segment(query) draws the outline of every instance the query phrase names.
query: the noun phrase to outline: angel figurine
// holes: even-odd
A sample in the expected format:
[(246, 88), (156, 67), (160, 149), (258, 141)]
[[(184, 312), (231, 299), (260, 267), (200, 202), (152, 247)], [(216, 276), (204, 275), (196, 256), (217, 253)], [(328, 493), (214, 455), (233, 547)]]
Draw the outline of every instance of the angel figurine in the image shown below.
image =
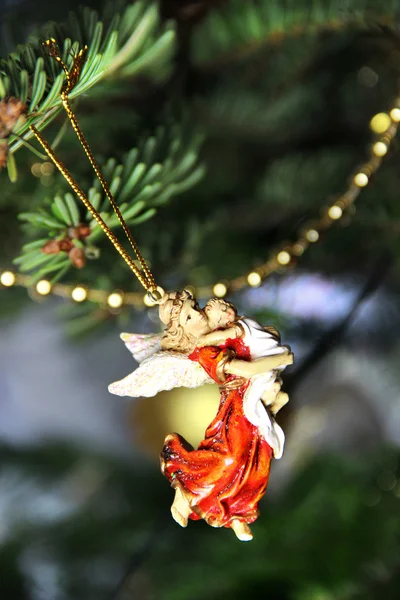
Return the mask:
[[(290, 349), (279, 345), (275, 336), (274, 352), (262, 351), (259, 356), (246, 345), (246, 335), (224, 336), (224, 341), (212, 336), (214, 332), (221, 337), (223, 330), (215, 332), (215, 327), (221, 327), (221, 323), (216, 323), (216, 308), (225, 313), (227, 307), (210, 302), (203, 311), (189, 291), (164, 294), (160, 302), (159, 311), (160, 319), (167, 326), (162, 335), (148, 335), (122, 334), (122, 338), (140, 365), (133, 373), (109, 386), (110, 392), (123, 396), (153, 396), (160, 391), (182, 386), (195, 387), (208, 383), (218, 383), (220, 391), (220, 402), (217, 415), (206, 430), (204, 438), (196, 450), (177, 432), (166, 436), (161, 454), (161, 469), (175, 490), (175, 497), (171, 508), (172, 516), (181, 526), (186, 527), (189, 519), (194, 520), (204, 519), (210, 526), (231, 528), (240, 541), (249, 541), (253, 538), (250, 526), (258, 517), (258, 505), (267, 487), (271, 459), (282, 454), (284, 438), (283, 432), (261, 402), (261, 396), (266, 394), (268, 386), (267, 401), (271, 406), (280, 393), (280, 385), (276, 383), (280, 370), (294, 361)], [(235, 321), (243, 334), (235, 309)]]
[[(233, 304), (222, 299), (214, 298), (208, 301), (204, 309), (209, 323), (213, 331), (208, 334), (201, 336), (197, 343), (198, 346), (218, 346), (222, 344), (233, 349), (240, 347), (242, 357), (248, 356), (249, 360), (255, 360), (263, 357), (290, 351), (290, 347), (281, 345), (280, 335), (277, 329), (271, 326), (265, 327), (253, 319), (245, 316), (239, 318), (236, 308)], [(282, 381), (279, 374), (285, 367), (283, 366), (272, 371), (257, 376), (257, 383), (264, 387), (261, 397), (263, 404), (268, 407), (274, 417), (289, 400), (288, 394), (281, 391)], [(255, 384), (255, 377), (251, 382)], [(242, 344), (248, 348), (243, 348)]]

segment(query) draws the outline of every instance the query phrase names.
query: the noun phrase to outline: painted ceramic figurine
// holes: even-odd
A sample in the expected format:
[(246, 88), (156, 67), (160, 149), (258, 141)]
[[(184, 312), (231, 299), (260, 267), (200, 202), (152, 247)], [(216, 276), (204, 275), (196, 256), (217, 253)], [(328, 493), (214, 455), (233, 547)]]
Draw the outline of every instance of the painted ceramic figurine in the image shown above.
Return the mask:
[(46, 140), (32, 123), (30, 129), (45, 151), (147, 292), (148, 298), (159, 305), (160, 320), (167, 326), (162, 335), (123, 334), (122, 338), (140, 365), (134, 372), (109, 387), (112, 393), (136, 397), (153, 396), (160, 391), (182, 386), (193, 387), (216, 382), (220, 389), (220, 402), (217, 415), (206, 430), (204, 439), (195, 450), (177, 432), (166, 436), (161, 455), (161, 469), (175, 490), (175, 497), (171, 509), (174, 519), (185, 528), (189, 520), (203, 519), (213, 527), (231, 527), (238, 538), (244, 542), (253, 538), (249, 525), (257, 519), (259, 502), (266, 490), (272, 456), (278, 458), (282, 455), (284, 435), (273, 416), (289, 399), (280, 390), (280, 371), (294, 361), (290, 349), (280, 345), (279, 335), (273, 328), (265, 329), (255, 321), (246, 317), (238, 318), (234, 305), (215, 299), (209, 301), (204, 310), (200, 309), (192, 295), (187, 291), (166, 294), (157, 286), (149, 267), (131, 234), (110, 189), (80, 128), (69, 101), (69, 95), (78, 81), (87, 51), (86, 46), (76, 54), (70, 70), (64, 62), (55, 39), (51, 38), (44, 42), (44, 47), (64, 71), (65, 81), (60, 91), (61, 103), (133, 250), (136, 260), (127, 252)]
[(273, 328), (265, 329), (250, 318), (238, 318), (234, 305), (216, 299), (208, 302), (204, 310), (200, 309), (192, 295), (186, 290), (164, 295), (159, 306), (160, 319), (167, 327), (162, 335), (146, 335), (122, 334), (122, 338), (141, 366), (122, 380), (109, 385), (110, 392), (123, 396), (152, 396), (161, 391), (181, 386), (192, 387), (215, 382), (219, 385), (221, 397), (217, 415), (206, 430), (204, 439), (196, 450), (177, 432), (166, 436), (161, 454), (161, 470), (176, 491), (171, 510), (173, 518), (185, 528), (189, 519), (196, 520), (203, 519), (212, 527), (230, 527), (241, 541), (249, 541), (253, 537), (249, 525), (257, 519), (259, 502), (266, 490), (272, 457), (278, 458), (282, 455), (284, 435), (273, 416), (265, 407), (261, 399), (276, 413), (287, 400), (287, 396), (280, 392), (279, 372), (294, 361), (289, 348), (280, 345), (278, 333)]

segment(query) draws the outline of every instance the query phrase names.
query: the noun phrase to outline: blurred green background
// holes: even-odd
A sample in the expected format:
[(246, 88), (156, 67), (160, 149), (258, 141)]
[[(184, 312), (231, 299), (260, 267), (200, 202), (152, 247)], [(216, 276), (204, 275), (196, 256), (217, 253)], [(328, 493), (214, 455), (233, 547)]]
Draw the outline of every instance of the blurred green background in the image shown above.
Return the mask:
[[(160, 329), (155, 309), (137, 310), (127, 305), (113, 311), (105, 304), (38, 296), (32, 289), (0, 287), (0, 598), (6, 600), (177, 600), (267, 598), (279, 600), (349, 600), (398, 598), (400, 583), (400, 463), (399, 296), (400, 222), (398, 144), (396, 138), (376, 173), (351, 209), (295, 262), (257, 287), (229, 295), (241, 312), (277, 327), (295, 352), (296, 364), (285, 372), (285, 386), (291, 400), (278, 416), (287, 436), (284, 458), (275, 462), (251, 544), (239, 543), (231, 531), (214, 529), (195, 521), (184, 531), (172, 519), (168, 510), (174, 494), (159, 471), (157, 456), (166, 433), (177, 430), (195, 444), (217, 410), (218, 394), (215, 388), (164, 393), (153, 399), (120, 399), (107, 394), (107, 384), (126, 375), (135, 365), (119, 338), (120, 331), (148, 332)], [(58, 73), (37, 44), (49, 32), (94, 47), (95, 28), (103, 66), (95, 65), (73, 101), (78, 119), (128, 218), (135, 238), (162, 287), (207, 286), (249, 273), (322, 213), (348, 187), (376, 137), (369, 124), (375, 114), (389, 111), (399, 103), (399, 4), (396, 0), (370, 1), (165, 0), (158, 2), (86, 2), (99, 13), (82, 12), (74, 0), (52, 3), (28, 0), (3, 3), (0, 18), (0, 77), (8, 77), (8, 95), (25, 95), (30, 120), (41, 119), (47, 110), (36, 110), (31, 98), (43, 78), (42, 106)], [(32, 273), (32, 284), (42, 277), (106, 291), (140, 292), (139, 285), (106, 239), (96, 233), (76, 245), (84, 255), (84, 268), (77, 268), (65, 253), (43, 259), (42, 246), (70, 231), (53, 205), (69, 206), (79, 223), (92, 224), (59, 175), (19, 140), (23, 128), (9, 137), (9, 169), (0, 171), (0, 268)], [(89, 190), (108, 219), (112, 218), (78, 143), (54, 100), (45, 134), (84, 189)]]

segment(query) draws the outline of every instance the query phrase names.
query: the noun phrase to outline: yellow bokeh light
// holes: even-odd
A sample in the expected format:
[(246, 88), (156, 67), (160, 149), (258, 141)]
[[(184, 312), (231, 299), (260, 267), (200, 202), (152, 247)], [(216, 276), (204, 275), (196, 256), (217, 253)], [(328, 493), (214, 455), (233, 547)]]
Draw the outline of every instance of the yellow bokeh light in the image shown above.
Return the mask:
[(278, 263), (282, 265), (286, 265), (290, 263), (291, 258), (290, 254), (286, 251), (282, 251), (278, 253), (277, 258)]
[(52, 181), (50, 177), (42, 175), (40, 178), (40, 182), (43, 186), (48, 187), (49, 187), (52, 185)]
[(71, 296), (74, 301), (79, 302), (83, 302), (87, 297), (87, 291), (84, 287), (80, 286), (76, 286), (72, 291)]
[(112, 292), (108, 297), (107, 301), (108, 305), (112, 308), (118, 308), (122, 306), (123, 302), (123, 297), (121, 293), (117, 292)]
[(36, 285), (36, 290), (39, 294), (44, 296), (49, 294), (51, 291), (51, 284), (48, 280), (44, 280), (44, 279), (39, 281)]
[(40, 170), (42, 174), (43, 175), (48, 176), (53, 173), (55, 167), (54, 167), (53, 163), (47, 161), (47, 162), (42, 163), (40, 166)]
[(367, 175), (365, 173), (359, 172), (361, 173), (357, 173), (354, 178), (354, 183), (359, 187), (365, 187), (368, 183), (369, 180)]
[(304, 253), (305, 249), (305, 247), (303, 244), (299, 243), (295, 243), (292, 247), (292, 253), (296, 256), (300, 256)]
[(215, 284), (213, 288), (213, 293), (216, 297), (220, 297), (220, 298), (226, 295), (227, 291), (227, 288), (225, 284), (220, 282), (220, 283)]
[(306, 234), (306, 239), (310, 242), (314, 242), (318, 241), (319, 237), (319, 232), (314, 229), (310, 229)]
[(253, 272), (248, 275), (247, 280), (250, 286), (255, 287), (259, 286), (260, 285), (262, 280), (260, 274), (256, 272)]
[(400, 122), (400, 109), (398, 108), (393, 108), (390, 112), (390, 116), (393, 121), (396, 122)]
[(328, 211), (328, 215), (332, 220), (336, 220), (342, 217), (343, 211), (341, 207), (336, 205), (334, 205), (330, 207)]
[(375, 143), (373, 147), (373, 151), (375, 155), (381, 157), (385, 155), (387, 153), (388, 149), (387, 145), (383, 142), (379, 141)]
[(31, 171), (34, 176), (36, 177), (40, 177), (41, 175), (41, 163), (34, 163), (31, 167)]
[(391, 124), (391, 120), (390, 116), (386, 113), (378, 113), (371, 119), (370, 124), (371, 129), (376, 133), (380, 134), (385, 132), (389, 128)]
[(13, 286), (16, 280), (15, 274), (10, 271), (6, 271), (1, 274), (0, 278), (0, 282), (3, 286), (8, 287), (9, 287)]

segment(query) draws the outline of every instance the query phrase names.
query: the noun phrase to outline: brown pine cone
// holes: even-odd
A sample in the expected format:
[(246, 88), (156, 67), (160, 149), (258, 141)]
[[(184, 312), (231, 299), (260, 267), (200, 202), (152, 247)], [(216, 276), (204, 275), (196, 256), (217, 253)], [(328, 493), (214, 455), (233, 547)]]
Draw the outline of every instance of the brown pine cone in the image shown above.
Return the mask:
[(68, 255), (73, 265), (77, 268), (83, 268), (85, 265), (86, 261), (83, 250), (79, 248), (75, 247), (74, 247), (69, 251)]
[(69, 234), (71, 238), (76, 239), (83, 239), (90, 235), (92, 231), (91, 230), (90, 226), (85, 224), (80, 224), (76, 227), (73, 227), (69, 228)]
[(1, 139), (0, 141), (0, 170), (6, 167), (8, 154), (8, 144), (6, 140), (2, 141)]
[(61, 251), (68, 252), (73, 248), (73, 244), (70, 238), (67, 237), (59, 241)]
[(17, 98), (12, 97), (5, 100), (0, 101), (0, 139), (7, 138), (11, 133), (14, 128), (21, 117), (25, 119), (25, 115), (27, 111), (27, 106), (22, 101)]
[(60, 242), (56, 240), (51, 240), (45, 244), (41, 249), (42, 252), (46, 254), (56, 254), (60, 252), (61, 251)]

